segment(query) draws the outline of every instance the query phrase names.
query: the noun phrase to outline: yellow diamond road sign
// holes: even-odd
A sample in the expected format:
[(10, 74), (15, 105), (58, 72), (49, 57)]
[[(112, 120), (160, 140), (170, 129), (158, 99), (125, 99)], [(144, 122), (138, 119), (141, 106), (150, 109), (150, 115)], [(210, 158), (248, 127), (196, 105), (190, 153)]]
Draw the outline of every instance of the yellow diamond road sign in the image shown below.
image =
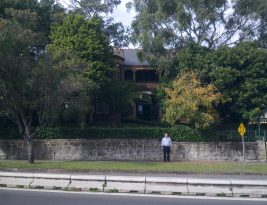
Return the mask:
[(246, 129), (243, 123), (242, 122), (238, 128), (238, 131), (242, 137), (243, 137), (246, 131)]

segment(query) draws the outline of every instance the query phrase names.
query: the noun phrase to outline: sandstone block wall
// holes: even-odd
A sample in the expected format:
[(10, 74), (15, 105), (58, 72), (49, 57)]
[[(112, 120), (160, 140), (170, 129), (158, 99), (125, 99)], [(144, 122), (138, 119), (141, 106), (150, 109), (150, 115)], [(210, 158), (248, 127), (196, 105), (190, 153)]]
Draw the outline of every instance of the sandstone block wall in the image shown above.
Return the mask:
[[(62, 139), (58, 140), (35, 140), (35, 158), (38, 160), (103, 160), (148, 161), (162, 161), (162, 152), (160, 144), (160, 141), (156, 140), (141, 139), (103, 139), (99, 140), (95, 139), (85, 140), (81, 139), (69, 140)], [(242, 143), (220, 142), (173, 142), (173, 145), (171, 149), (171, 161), (192, 160), (197, 160), (226, 161), (242, 161)], [(26, 145), (23, 140), (0, 140), (0, 159), (12, 159), (23, 160), (27, 159)], [(264, 141), (260, 141), (245, 144), (245, 156), (247, 161), (266, 161), (266, 146)]]

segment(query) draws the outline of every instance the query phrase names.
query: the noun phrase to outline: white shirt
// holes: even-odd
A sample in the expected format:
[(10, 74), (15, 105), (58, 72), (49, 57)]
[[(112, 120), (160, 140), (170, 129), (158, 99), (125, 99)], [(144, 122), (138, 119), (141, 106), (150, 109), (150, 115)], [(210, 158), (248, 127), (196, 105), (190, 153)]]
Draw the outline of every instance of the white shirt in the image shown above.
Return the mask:
[(164, 137), (161, 142), (161, 146), (171, 146), (172, 144), (171, 138), (169, 137)]

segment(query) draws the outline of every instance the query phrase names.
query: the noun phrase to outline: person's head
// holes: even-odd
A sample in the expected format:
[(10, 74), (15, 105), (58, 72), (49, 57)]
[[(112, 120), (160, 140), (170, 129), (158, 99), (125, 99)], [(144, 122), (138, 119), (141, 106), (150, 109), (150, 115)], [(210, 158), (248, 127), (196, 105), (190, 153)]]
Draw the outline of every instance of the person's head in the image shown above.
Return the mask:
[(166, 132), (164, 136), (167, 137), (168, 137), (168, 133)]

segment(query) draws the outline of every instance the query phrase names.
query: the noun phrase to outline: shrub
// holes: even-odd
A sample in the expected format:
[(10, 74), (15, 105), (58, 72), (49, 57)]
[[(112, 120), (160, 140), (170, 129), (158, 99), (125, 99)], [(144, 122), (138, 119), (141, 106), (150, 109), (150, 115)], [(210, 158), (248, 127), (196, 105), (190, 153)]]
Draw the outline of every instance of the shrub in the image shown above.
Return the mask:
[(37, 138), (44, 139), (53, 139), (60, 138), (60, 130), (57, 128), (44, 128), (39, 130), (38, 130), (37, 134)]
[(5, 139), (16, 139), (20, 138), (19, 131), (17, 128), (13, 127), (9, 127), (5, 128), (1, 128), (0, 131), (0, 138)]
[[(165, 132), (169, 133), (173, 141), (189, 142), (208, 141), (217, 141), (217, 135), (213, 132), (205, 132), (185, 126), (182, 125), (174, 127), (132, 127), (116, 128), (96, 127), (83, 129), (66, 127), (56, 128), (45, 128), (38, 130), (36, 138), (39, 139), (155, 139), (159, 140), (163, 137)], [(17, 129), (13, 128), (14, 129), (4, 129), (0, 130), (0, 138), (5, 139), (22, 139)]]
[(203, 135), (197, 130), (186, 127), (166, 128), (88, 128), (83, 130), (76, 128), (46, 128), (40, 131), (38, 137), (42, 139), (104, 139), (108, 138), (119, 139), (125, 138), (126, 139), (156, 139), (160, 140), (163, 136), (165, 132), (168, 132), (171, 137), (173, 141), (206, 141), (208, 138)]

